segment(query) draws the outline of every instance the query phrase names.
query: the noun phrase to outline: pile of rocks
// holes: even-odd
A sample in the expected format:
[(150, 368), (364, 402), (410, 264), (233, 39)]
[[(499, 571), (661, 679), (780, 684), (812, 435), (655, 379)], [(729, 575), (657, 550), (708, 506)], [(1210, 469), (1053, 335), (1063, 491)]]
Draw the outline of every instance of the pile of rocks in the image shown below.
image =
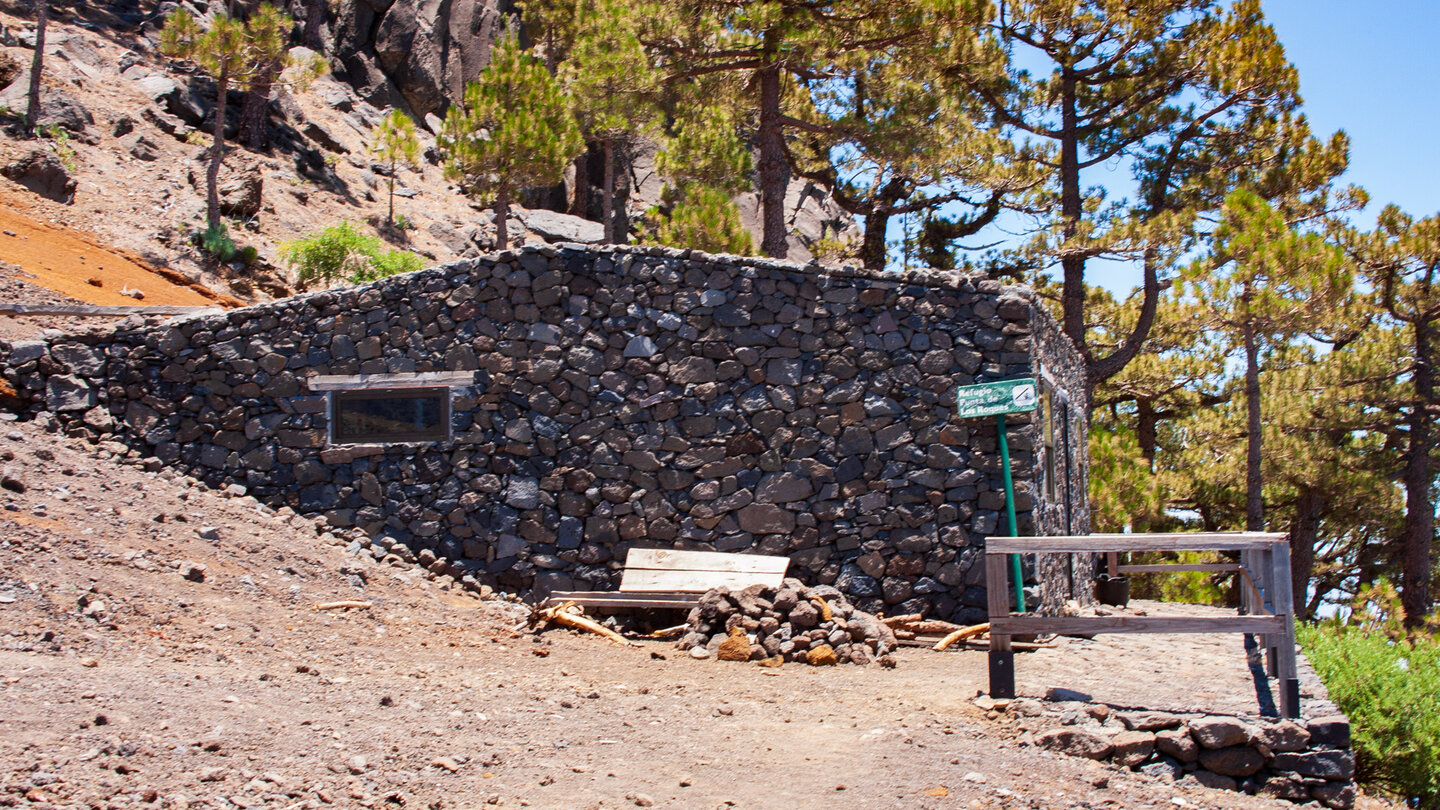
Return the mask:
[(1352, 808), (1356, 798), (1349, 720), (1342, 716), (1315, 717), (1304, 720), (1245, 719), (1220, 715), (1185, 715), (1163, 712), (1114, 712), (1107, 705), (1071, 701), (997, 700), (982, 696), (974, 702), (996, 719), (1006, 716), (1036, 730), (1021, 737), (1037, 746), (1137, 770), (1165, 781), (1192, 782), (1211, 788), (1238, 791), (1298, 802), (1317, 801), (1330, 808)]
[(867, 664), (885, 655), (897, 645), (893, 631), (874, 616), (854, 608), (834, 586), (805, 587), (798, 579), (786, 578), (778, 589), (758, 585), (735, 591), (723, 588), (708, 591), (688, 616), (689, 631), (678, 644), (697, 658), (717, 657), (722, 660), (754, 661), (776, 665), (786, 662), (802, 662), (818, 666), (840, 663)]

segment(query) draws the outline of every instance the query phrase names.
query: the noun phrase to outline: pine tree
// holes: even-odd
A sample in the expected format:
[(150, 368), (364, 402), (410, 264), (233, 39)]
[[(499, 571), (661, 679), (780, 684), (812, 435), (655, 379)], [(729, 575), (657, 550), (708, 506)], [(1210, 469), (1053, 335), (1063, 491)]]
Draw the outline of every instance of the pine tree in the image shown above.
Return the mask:
[(662, 5), (670, 13), (642, 35), (642, 40), (664, 55), (667, 82), (684, 83), (706, 75), (725, 74), (741, 78), (749, 93), (747, 111), (753, 115), (757, 153), (764, 255), (782, 258), (788, 253), (784, 200), (791, 170), (786, 152), (786, 130), (804, 129), (802, 95), (796, 82), (821, 80), (838, 63), (853, 54), (880, 53), (907, 40), (938, 35), (936, 28), (912, 23), (933, 11), (943, 11), (953, 18), (969, 19), (982, 4), (965, 0), (773, 0), (751, 3), (721, 2), (717, 0), (683, 0)]
[(267, 2), (249, 20), (243, 22), (228, 16), (217, 16), (208, 30), (202, 30), (197, 20), (183, 7), (171, 14), (162, 31), (162, 51), (168, 55), (193, 61), (214, 79), (217, 92), (212, 151), (206, 174), (207, 204), (207, 226), (213, 232), (221, 228), (218, 180), (224, 153), (224, 134), (227, 92), (231, 86), (246, 88), (278, 62), (284, 64), (287, 38), (292, 24), (291, 19)]
[[(1229, 189), (1251, 187), (1265, 199), (1302, 198), (1307, 190), (1322, 188), (1345, 167), (1346, 140), (1341, 133), (1319, 144), (1298, 110), (1298, 78), (1255, 0), (1137, 0), (1120, 4), (1099, 0), (1022, 0), (1007, 3), (992, 25), (997, 37), (1014, 52), (1008, 76), (1001, 81), (963, 61), (953, 76), (967, 91), (982, 96), (999, 122), (1036, 145), (1029, 158), (1052, 175), (1048, 227), (1035, 246), (1045, 261), (1059, 263), (1063, 274), (1062, 327), (1086, 359), (1090, 387), (1116, 374), (1138, 355), (1154, 323), (1164, 273), (1193, 247), (1205, 214), (1216, 212)], [(1086, 268), (1093, 259), (1128, 261), (1140, 266), (1142, 295), (1132, 331), (1107, 354), (1098, 354), (1088, 332)], [(1087, 170), (1118, 166), (1129, 168), (1138, 184), (1135, 195), (1106, 198), (1086, 179)]]
[[(867, 268), (883, 270), (888, 262), (887, 232), (893, 217), (918, 216), (926, 221), (922, 260), (934, 266), (954, 267), (948, 244), (988, 226), (1002, 211), (1004, 198), (1040, 183), (1044, 176), (1012, 156), (1020, 149), (990, 122), (976, 95), (955, 88), (943, 70), (959, 70), (958, 59), (971, 59), (975, 72), (1003, 71), (1005, 54), (977, 37), (983, 7), (977, 7), (972, 19), (954, 19), (949, 11), (913, 3), (916, 12), (896, 20), (933, 34), (903, 38), (896, 46), (873, 52), (858, 52), (837, 62), (821, 80), (801, 81), (807, 104), (796, 101), (792, 137), (786, 142), (794, 172), (823, 186), (844, 210), (864, 220), (860, 259)], [(965, 209), (965, 213), (943, 216), (940, 210)]]
[(510, 200), (523, 188), (558, 183), (566, 166), (584, 146), (572, 112), (572, 102), (542, 62), (523, 52), (513, 34), (503, 37), (492, 52), (492, 61), (476, 81), (466, 87), (463, 104), (453, 105), (447, 115), (439, 141), (448, 154), (447, 174), (460, 182), (469, 194), (493, 199), (497, 249), (504, 250), (508, 244), (507, 223)]
[(1378, 304), (1388, 319), (1397, 324), (1409, 351), (1409, 365), (1401, 371), (1402, 390), (1388, 409), (1400, 415), (1396, 444), (1404, 448), (1400, 479), (1405, 492), (1405, 514), (1402, 538), (1401, 583), (1406, 626), (1419, 627), (1432, 606), (1431, 583), (1433, 568), (1435, 474), (1431, 459), (1435, 452), (1435, 415), (1440, 406), (1435, 367), (1440, 345), (1440, 214), (1418, 221), (1392, 204), (1381, 212), (1374, 234), (1348, 234), (1348, 248), (1357, 259), (1366, 282), (1376, 291)]
[(1323, 338), (1325, 325), (1337, 320), (1335, 316), (1348, 305), (1352, 286), (1351, 274), (1342, 254), (1319, 233), (1301, 232), (1287, 223), (1281, 213), (1252, 192), (1238, 191), (1226, 197), (1222, 221), (1214, 235), (1210, 255), (1192, 264), (1183, 279), (1194, 299), (1209, 311), (1211, 324), (1222, 332), (1225, 342), (1242, 353), (1245, 386), (1247, 454), (1245, 530), (1264, 531), (1264, 519), (1260, 377), (1262, 360), (1278, 344), (1284, 344), (1302, 334)]
[(668, 216), (659, 222), (653, 241), (658, 244), (685, 249), (695, 249), (708, 252), (748, 255), (754, 251), (753, 239), (741, 220), (738, 208), (726, 192), (696, 183), (687, 183), (681, 192), (681, 198), (671, 206)]
[(659, 83), (659, 77), (638, 38), (638, 21), (631, 2), (616, 0), (593, 0), (559, 71), (560, 80), (575, 103), (576, 114), (585, 138), (601, 145), (603, 158), (602, 219), (605, 243), (622, 243), (626, 241), (623, 217), (617, 220), (615, 209), (615, 191), (616, 151), (635, 138), (652, 135), (660, 112), (654, 99)]
[(24, 120), (24, 130), (27, 137), (34, 137), (41, 108), (40, 93), (43, 70), (43, 59), (45, 48), (45, 40), (49, 14), (49, 0), (35, 0), (36, 10), (36, 34), (35, 49), (33, 54), (27, 98), (27, 108)]
[(415, 165), (418, 159), (420, 146), (414, 121), (402, 111), (395, 109), (384, 117), (375, 132), (375, 140), (372, 148), (378, 158), (389, 166), (388, 179), (389, 197), (386, 225), (391, 228), (394, 224), (394, 192), (397, 169), (401, 163), (411, 166)]

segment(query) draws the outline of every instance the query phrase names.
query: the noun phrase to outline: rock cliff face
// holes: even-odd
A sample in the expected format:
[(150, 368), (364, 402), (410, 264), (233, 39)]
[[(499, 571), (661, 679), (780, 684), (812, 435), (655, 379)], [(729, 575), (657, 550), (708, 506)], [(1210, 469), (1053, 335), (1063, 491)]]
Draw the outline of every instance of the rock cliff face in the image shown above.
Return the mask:
[(342, 0), (336, 19), (335, 55), (340, 59), (349, 80), (366, 100), (380, 107), (397, 106), (401, 98), (419, 120), (429, 115), (442, 115), (449, 102), (460, 97), (465, 83), (474, 79), (489, 62), (490, 51), (506, 17), (516, 12), (512, 0)]

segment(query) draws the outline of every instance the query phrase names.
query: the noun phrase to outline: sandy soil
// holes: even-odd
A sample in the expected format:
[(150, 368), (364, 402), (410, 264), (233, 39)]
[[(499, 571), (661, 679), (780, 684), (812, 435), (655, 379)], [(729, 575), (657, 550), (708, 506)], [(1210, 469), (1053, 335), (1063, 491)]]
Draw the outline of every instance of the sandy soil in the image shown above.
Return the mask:
[(219, 304), (238, 306), (242, 303), (232, 297), (219, 295), (173, 271), (159, 271), (133, 255), (103, 246), (97, 238), (84, 232), (35, 219), (25, 213), (28, 203), (22, 192), (0, 191), (0, 259), (30, 274), (32, 283), (85, 303), (100, 305), (174, 305), (213, 306)]
[[(1274, 807), (1291, 805), (1188, 785), (1161, 784), (1138, 774), (1021, 746), (1022, 726), (989, 723), (969, 701), (984, 687), (985, 653), (901, 649), (896, 669), (786, 667), (778, 671), (690, 658), (662, 641), (624, 647), (554, 629), (537, 636), (512, 630), (528, 613), (523, 606), (473, 596), (414, 568), (383, 566), (293, 515), (276, 514), (250, 499), (208, 491), (166, 471), (148, 472), (107, 458), (119, 445), (78, 448), (31, 424), (0, 427), (0, 805), (72, 807), (615, 807), (619, 806), (708, 807)], [(1017, 667), (1022, 692), (1072, 684), (1037, 655), (1021, 655)], [(364, 599), (369, 609), (320, 611), (317, 602)], [(183, 576), (203, 564), (203, 582)]]

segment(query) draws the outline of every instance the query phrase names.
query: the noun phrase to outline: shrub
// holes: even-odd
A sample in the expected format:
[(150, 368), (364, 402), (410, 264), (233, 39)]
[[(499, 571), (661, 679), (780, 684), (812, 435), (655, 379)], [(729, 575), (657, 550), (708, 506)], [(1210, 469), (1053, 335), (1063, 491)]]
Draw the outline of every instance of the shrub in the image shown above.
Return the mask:
[(754, 251), (753, 239), (742, 223), (739, 209), (724, 191), (692, 183), (685, 186), (683, 198), (675, 204), (667, 217), (659, 223), (653, 239), (655, 243), (672, 247), (702, 250), (708, 252), (748, 255)]
[(237, 249), (228, 232), (228, 227), (222, 222), (199, 233), (198, 238), (199, 246), (203, 253), (213, 257), (222, 262), (228, 262), (235, 254)]
[(361, 232), (347, 222), (339, 224), (283, 246), (282, 252), (287, 262), (298, 271), (298, 277), (301, 282), (316, 281), (327, 284), (341, 280), (362, 283), (401, 273), (416, 271), (423, 267), (423, 259), (420, 255), (406, 251), (382, 251), (379, 237)]
[(351, 280), (356, 283), (365, 283), (398, 274), (417, 271), (423, 268), (423, 258), (418, 254), (409, 251), (391, 250), (373, 257), (370, 266), (352, 276)]
[(328, 227), (317, 233), (284, 245), (281, 252), (288, 263), (298, 271), (298, 279), (302, 282), (316, 281), (326, 284), (353, 277), (365, 270), (379, 252), (381, 243), (378, 237), (360, 232), (349, 223), (343, 221), (338, 225)]
[(1358, 780), (1405, 797), (1410, 806), (1440, 809), (1440, 710), (1440, 640), (1427, 634), (1405, 639), (1394, 632), (1394, 625), (1357, 610), (1348, 624), (1336, 621), (1296, 628), (1307, 656), (1327, 687), (1332, 699), (1351, 718)]

